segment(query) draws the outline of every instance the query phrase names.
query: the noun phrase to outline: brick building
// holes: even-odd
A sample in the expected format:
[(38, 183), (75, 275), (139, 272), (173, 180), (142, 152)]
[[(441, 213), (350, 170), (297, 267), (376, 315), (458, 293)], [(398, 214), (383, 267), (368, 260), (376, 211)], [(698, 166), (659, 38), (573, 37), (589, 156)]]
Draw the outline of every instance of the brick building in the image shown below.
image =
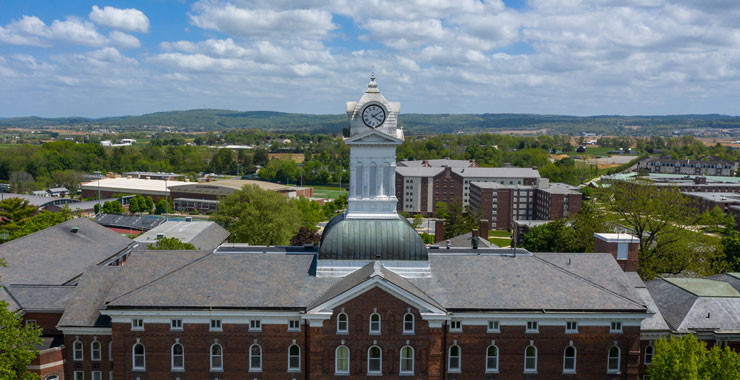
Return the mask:
[(405, 161), (396, 168), (396, 198), (399, 200), (396, 211), (429, 216), (434, 213), (437, 202), (461, 202), (462, 207), (470, 205), (470, 187), (472, 182), (483, 182), (498, 183), (504, 185), (522, 185), (527, 186), (536, 184), (540, 179), (539, 172), (533, 168), (515, 168), (511, 167), (495, 168), (479, 168), (475, 161), (453, 160), (425, 160), (421, 166), (411, 166), (410, 163), (416, 161)]
[(217, 208), (220, 199), (230, 194), (242, 189), (245, 185), (255, 185), (264, 190), (268, 190), (281, 193), (291, 198), (303, 196), (309, 198), (313, 196), (313, 189), (309, 187), (286, 186), (280, 184), (262, 181), (230, 179), (225, 180), (201, 183), (180, 183), (169, 186), (171, 196), (175, 210), (182, 212), (189, 212), (196, 211), (200, 213), (207, 213), (214, 212)]
[(550, 184), (547, 179), (541, 179), (534, 185), (519, 185), (503, 184), (496, 182), (470, 182), (470, 210), (480, 214), (482, 218), (491, 219), (491, 229), (514, 229), (515, 221), (538, 220), (553, 220), (573, 216), (580, 210), (582, 202), (582, 196), (578, 188), (564, 184), (556, 183)]

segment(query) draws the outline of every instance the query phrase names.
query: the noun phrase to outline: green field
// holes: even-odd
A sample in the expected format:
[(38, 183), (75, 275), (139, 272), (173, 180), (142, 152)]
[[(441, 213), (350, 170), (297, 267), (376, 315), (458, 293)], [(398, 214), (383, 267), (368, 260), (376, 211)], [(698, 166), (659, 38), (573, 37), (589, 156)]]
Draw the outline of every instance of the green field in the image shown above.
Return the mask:
[(511, 233), (509, 231), (501, 230), (503, 231), (495, 230), (490, 230), (488, 234), (489, 238), (492, 237), (497, 237), (506, 238), (511, 237)]
[(492, 243), (500, 247), (506, 247), (510, 246), (511, 242), (511, 238), (489, 238), (488, 240)]
[(331, 199), (335, 199), (343, 194), (347, 194), (345, 190), (341, 189), (337, 186), (311, 186), (314, 190), (314, 197), (321, 198)]

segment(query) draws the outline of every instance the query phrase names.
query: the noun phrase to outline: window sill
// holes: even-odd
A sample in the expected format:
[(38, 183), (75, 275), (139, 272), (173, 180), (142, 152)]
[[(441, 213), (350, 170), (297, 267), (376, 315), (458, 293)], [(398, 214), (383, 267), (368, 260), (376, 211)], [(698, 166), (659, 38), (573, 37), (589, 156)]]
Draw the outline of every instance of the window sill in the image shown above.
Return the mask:
[(183, 328), (171, 328), (170, 331), (173, 331), (180, 332), (184, 330)]
[(450, 369), (449, 368), (448, 373), (461, 373), (461, 370), (459, 369)]
[(216, 368), (214, 369), (210, 369), (209, 372), (212, 373), (222, 373), (224, 372), (223, 368)]
[(287, 372), (290, 373), (299, 373), (302, 371), (299, 369), (288, 369)]
[(369, 332), (369, 335), (373, 335), (378, 336), (383, 334), (380, 332)]
[(536, 374), (538, 373), (537, 370), (526, 370), (522, 373), (527, 374)]
[(145, 368), (141, 368), (136, 367), (132, 368), (132, 371), (137, 372), (145, 372), (146, 370)]
[(131, 330), (132, 331), (143, 331), (146, 329), (142, 328), (136, 328), (132, 327)]
[(462, 333), (462, 329), (450, 329), (449, 332), (452, 333)]
[(401, 334), (403, 335), (415, 335), (415, 332), (411, 331), (406, 331)]
[(617, 374), (621, 374), (621, 371), (617, 370), (608, 370), (607, 373), (608, 374), (612, 375)]
[(253, 373), (261, 373), (262, 371), (262, 369), (252, 369), (250, 368), (248, 372)]
[(209, 332), (223, 332), (223, 329), (209, 329)]
[(539, 332), (539, 330), (525, 330), (525, 333), (528, 334), (538, 334)]
[(336, 334), (339, 335), (348, 335), (348, 331), (337, 331)]
[(500, 330), (487, 330), (487, 333), (491, 334), (495, 334), (500, 333)]
[(576, 374), (576, 371), (574, 370), (564, 370), (562, 373), (565, 375), (571, 375)]
[(348, 376), (350, 375), (349, 372), (344, 372), (338, 373), (340, 372), (335, 372), (334, 376)]
[(291, 332), (299, 332), (302, 330), (298, 329), (289, 329), (286, 331)]
[(622, 334), (623, 332), (624, 331), (620, 331), (614, 330), (616, 331), (611, 331), (608, 333), (613, 334)]
[(262, 330), (260, 329), (249, 329), (248, 332), (262, 332)]
[(566, 330), (565, 333), (568, 334), (577, 334), (580, 332), (577, 330)]
[(399, 375), (402, 376), (414, 376), (414, 373), (412, 372), (400, 372)]
[(185, 370), (184, 368), (172, 368), (171, 371), (172, 372), (182, 373), (186, 371)]
[(496, 368), (495, 370), (493, 369), (489, 369), (484, 372), (487, 374), (498, 374), (499, 372)]
[(382, 375), (382, 373), (378, 372), (374, 372), (370, 373), (367, 373), (367, 376), (374, 376), (381, 377)]

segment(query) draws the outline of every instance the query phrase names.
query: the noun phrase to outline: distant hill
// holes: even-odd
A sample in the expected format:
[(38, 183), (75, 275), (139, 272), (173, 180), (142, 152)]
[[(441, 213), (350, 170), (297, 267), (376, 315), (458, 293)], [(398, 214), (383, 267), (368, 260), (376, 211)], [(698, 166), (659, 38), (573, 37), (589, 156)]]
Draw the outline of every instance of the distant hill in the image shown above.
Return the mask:
[[(563, 133), (591, 132), (609, 134), (633, 134), (637, 135), (670, 134), (673, 129), (698, 128), (717, 128), (740, 129), (740, 117), (715, 114), (692, 115), (636, 116), (605, 115), (584, 117), (561, 115), (516, 114), (487, 114), (400, 114), (400, 122), (409, 134), (427, 134), (513, 130), (532, 130), (547, 129)], [(170, 127), (181, 130), (215, 130), (239, 128), (254, 128), (278, 131), (321, 133), (337, 133), (346, 123), (346, 115), (321, 115), (259, 111), (241, 111), (213, 109), (198, 109), (196, 110), (159, 112), (137, 116), (108, 117), (95, 119), (79, 117), (49, 118), (34, 117), (0, 118), (0, 127), (42, 127), (46, 126), (95, 128), (102, 127), (128, 129), (149, 129), (153, 127)]]

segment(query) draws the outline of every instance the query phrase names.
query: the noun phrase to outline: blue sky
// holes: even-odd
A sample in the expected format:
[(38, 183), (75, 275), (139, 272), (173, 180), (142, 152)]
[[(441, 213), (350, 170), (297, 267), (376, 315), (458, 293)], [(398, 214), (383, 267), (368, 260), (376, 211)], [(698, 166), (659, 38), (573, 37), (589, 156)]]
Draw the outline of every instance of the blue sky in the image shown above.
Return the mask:
[(32, 1), (0, 1), (0, 117), (31, 116), (111, 116), (196, 108), (215, 108), (316, 113), (343, 113), (345, 101), (359, 99), (373, 66), (381, 89), (389, 100), (402, 102), (402, 112), (435, 113), (536, 113), (581, 115), (718, 113), (737, 114), (740, 101), (740, 2), (732, 0), (508, 0), (200, 0), (196, 1), (154, 0), (96, 2), (36, 0)]

